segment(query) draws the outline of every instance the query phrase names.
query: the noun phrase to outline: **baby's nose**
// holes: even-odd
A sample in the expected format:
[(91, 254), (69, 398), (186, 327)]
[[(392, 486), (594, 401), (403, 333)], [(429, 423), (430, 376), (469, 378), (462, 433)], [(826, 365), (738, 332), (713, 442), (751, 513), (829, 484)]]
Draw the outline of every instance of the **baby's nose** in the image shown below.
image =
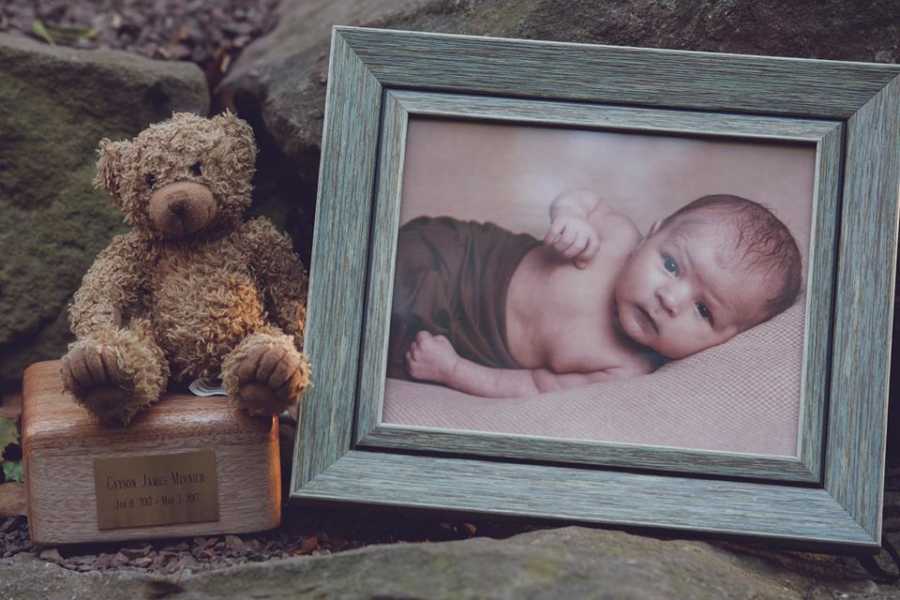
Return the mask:
[(678, 315), (682, 309), (684, 304), (685, 294), (679, 287), (673, 286), (669, 286), (658, 289), (657, 296), (661, 306), (666, 313), (673, 317)]

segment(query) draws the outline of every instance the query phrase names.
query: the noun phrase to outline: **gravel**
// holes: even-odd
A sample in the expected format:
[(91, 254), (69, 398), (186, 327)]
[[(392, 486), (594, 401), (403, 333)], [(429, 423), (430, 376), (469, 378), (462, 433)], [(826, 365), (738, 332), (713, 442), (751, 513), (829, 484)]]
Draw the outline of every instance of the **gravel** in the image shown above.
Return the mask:
[(5, 0), (0, 7), (0, 30), (26, 35), (48, 43), (81, 48), (107, 48), (133, 52), (153, 59), (190, 61), (199, 65), (206, 73), (211, 89), (219, 82), (240, 52), (252, 41), (270, 31), (276, 23), (275, 9), (279, 0), (258, 0), (252, 3), (230, 0), (211, 2), (204, 0), (80, 0), (72, 2), (64, 0)]

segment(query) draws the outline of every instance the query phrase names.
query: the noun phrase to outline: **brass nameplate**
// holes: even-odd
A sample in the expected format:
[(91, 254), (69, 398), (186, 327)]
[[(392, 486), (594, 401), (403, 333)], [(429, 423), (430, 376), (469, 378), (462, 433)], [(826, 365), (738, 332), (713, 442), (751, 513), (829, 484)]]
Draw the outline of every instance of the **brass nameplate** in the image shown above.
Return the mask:
[(94, 469), (98, 524), (100, 530), (171, 524), (218, 521), (219, 515), (216, 459), (214, 450), (200, 450), (174, 454), (105, 458), (95, 458)]

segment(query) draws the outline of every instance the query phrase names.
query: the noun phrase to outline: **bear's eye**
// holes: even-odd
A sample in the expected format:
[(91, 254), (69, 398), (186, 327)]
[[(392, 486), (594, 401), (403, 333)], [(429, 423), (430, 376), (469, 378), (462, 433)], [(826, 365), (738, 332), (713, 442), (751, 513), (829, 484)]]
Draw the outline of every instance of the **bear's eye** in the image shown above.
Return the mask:
[(157, 180), (156, 176), (152, 174), (148, 174), (146, 175), (145, 176), (145, 181), (148, 187), (151, 188), (154, 186)]
[(202, 165), (201, 161), (197, 161), (191, 166), (191, 170), (192, 174), (196, 176), (200, 176), (202, 173)]

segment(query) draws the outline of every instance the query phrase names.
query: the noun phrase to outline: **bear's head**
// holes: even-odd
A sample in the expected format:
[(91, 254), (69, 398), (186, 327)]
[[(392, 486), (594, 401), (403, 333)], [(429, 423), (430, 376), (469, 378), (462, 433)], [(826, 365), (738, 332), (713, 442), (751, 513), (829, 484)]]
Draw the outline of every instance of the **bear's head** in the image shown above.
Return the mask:
[(111, 195), (115, 204), (124, 213), (126, 223), (160, 239), (181, 239), (234, 227), (251, 203), (251, 181), (255, 168), (256, 149), (252, 130), (248, 124), (229, 112), (209, 119), (187, 113), (175, 113), (171, 119), (150, 126), (130, 141), (101, 140), (95, 186), (106, 189)]

